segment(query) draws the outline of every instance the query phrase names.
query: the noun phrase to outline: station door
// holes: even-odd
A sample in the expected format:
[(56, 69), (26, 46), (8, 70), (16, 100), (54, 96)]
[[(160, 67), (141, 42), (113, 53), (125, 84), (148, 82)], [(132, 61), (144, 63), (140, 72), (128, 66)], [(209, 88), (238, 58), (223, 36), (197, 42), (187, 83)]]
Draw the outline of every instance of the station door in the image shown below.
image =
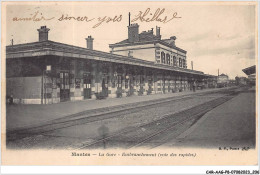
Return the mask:
[(134, 87), (133, 80), (131, 77), (129, 80), (129, 83), (130, 95), (133, 95), (133, 91)]
[(140, 91), (143, 92), (144, 90), (144, 77), (142, 76), (140, 76)]
[(122, 77), (123, 76), (119, 75), (117, 77), (117, 91), (122, 92)]
[(83, 81), (83, 85), (84, 91), (83, 89), (84, 93), (84, 99), (90, 99), (91, 97), (91, 76), (89, 75), (84, 74)]
[(60, 100), (61, 102), (70, 100), (70, 93), (69, 78), (69, 72), (60, 72)]
[(162, 82), (162, 90), (164, 94), (166, 89), (165, 86), (165, 79), (163, 79)]
[(152, 91), (153, 81), (153, 79), (149, 79), (148, 82), (148, 89)]

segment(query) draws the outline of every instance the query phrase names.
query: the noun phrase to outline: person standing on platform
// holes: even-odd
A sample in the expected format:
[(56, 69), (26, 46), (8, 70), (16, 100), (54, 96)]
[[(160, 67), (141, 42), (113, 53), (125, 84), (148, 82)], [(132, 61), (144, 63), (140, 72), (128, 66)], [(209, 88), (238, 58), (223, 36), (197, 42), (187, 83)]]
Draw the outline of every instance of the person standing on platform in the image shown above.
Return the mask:
[(196, 82), (194, 80), (193, 85), (193, 92), (197, 91), (196, 90)]

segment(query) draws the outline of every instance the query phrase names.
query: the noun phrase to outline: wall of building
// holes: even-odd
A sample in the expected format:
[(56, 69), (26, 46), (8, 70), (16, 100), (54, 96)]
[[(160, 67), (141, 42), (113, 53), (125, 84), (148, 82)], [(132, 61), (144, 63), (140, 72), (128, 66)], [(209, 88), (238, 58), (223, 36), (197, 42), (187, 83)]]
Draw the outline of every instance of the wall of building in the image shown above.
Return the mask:
[(255, 85), (256, 81), (256, 74), (254, 73), (255, 74), (248, 75), (248, 78), (249, 84), (254, 85)]
[[(133, 57), (149, 61), (155, 62), (159, 64), (164, 64), (178, 67), (187, 68), (187, 64), (186, 53), (176, 50), (178, 49), (170, 48), (159, 43), (154, 44), (131, 45), (129, 46), (117, 47), (112, 50), (112, 53), (121, 55), (126, 56), (133, 56)], [(161, 59), (161, 55), (162, 51), (165, 55), (165, 57), (168, 53), (170, 56), (170, 63), (163, 63)], [(180, 65), (179, 62), (180, 58), (182, 63), (186, 62), (185, 63), (185, 65)], [(174, 57), (176, 58), (174, 62)]]
[(33, 57), (26, 57), (22, 58), (17, 58), (7, 59), (6, 62), (6, 77), (32, 77), (41, 76), (44, 65), (41, 58)]
[[(189, 90), (190, 85), (187, 81), (191, 81), (186, 74), (157, 69), (122, 64), (95, 60), (75, 58), (60, 56), (45, 56), (47, 57), (42, 57), (35, 61), (26, 61), (21, 59), (19, 65), (29, 64), (29, 67), (35, 67), (35, 72), (33, 68), (29, 72), (25, 72), (24, 68), (18, 71), (23, 72), (22, 77), (7, 77), (7, 95), (10, 96), (12, 95), (15, 103), (36, 104), (50, 104), (68, 100), (72, 101), (88, 99), (96, 99), (96, 95), (100, 93), (105, 93), (108, 98), (116, 98), (119, 90), (122, 94), (122, 98), (131, 95), (144, 95), (160, 93), (168, 93)], [(62, 81), (61, 74), (66, 72), (69, 76), (68, 93), (68, 98), (64, 99), (64, 94), (61, 90), (62, 86), (61, 79)], [(90, 97), (85, 97), (84, 75), (91, 77), (91, 83), (89, 84), (90, 92)], [(14, 62), (8, 62), (9, 76), (16, 67), (9, 66)], [(51, 65), (51, 70), (47, 73), (40, 69), (46, 69), (46, 65)], [(41, 75), (39, 76), (31, 76), (36, 73)], [(121, 84), (119, 87), (119, 76), (121, 80)], [(16, 74), (12, 74), (12, 76), (18, 76), (17, 72)]]
[[(180, 67), (185, 68), (187, 68), (187, 63), (186, 54), (175, 49), (171, 48), (170, 48), (159, 43), (157, 43), (156, 46), (156, 61), (158, 64), (164, 64), (172, 66)], [(169, 54), (170, 56), (170, 64), (167, 64), (167, 62), (163, 63), (162, 63), (161, 56), (162, 51), (165, 55), (165, 59), (166, 59), (166, 55)], [(185, 60), (185, 66), (180, 66), (179, 63), (179, 59), (183, 60), (181, 61)], [(174, 61), (174, 56), (176, 59), (176, 61)]]
[(6, 95), (12, 97), (14, 103), (29, 104), (41, 104), (42, 84), (42, 76), (38, 76), (36, 77), (17, 77), (7, 78), (6, 81)]
[(136, 58), (145, 60), (154, 62), (155, 60), (155, 49), (154, 44), (148, 44), (144, 45), (136, 45), (120, 47), (117, 47), (113, 49), (112, 53), (121, 55), (126, 56), (130, 56), (130, 55)]
[(228, 76), (223, 75), (225, 76), (220, 75), (219, 77), (218, 75), (217, 82), (220, 83), (228, 83), (229, 79), (228, 80)]
[[(82, 100), (84, 99), (83, 92), (83, 76), (84, 62), (81, 60), (72, 60), (70, 64), (71, 64), (71, 68), (70, 73), (71, 74), (70, 81), (70, 100), (73, 101)], [(80, 82), (79, 86), (77, 85), (76, 84), (76, 80), (78, 80), (79, 78)]]
[(134, 50), (133, 51), (133, 57), (143, 59), (143, 60), (155, 62), (155, 48), (150, 48), (150, 49)]
[(155, 46), (158, 47), (163, 48), (161, 49), (167, 50), (178, 55), (182, 56), (186, 56), (186, 53), (185, 53), (173, 48), (170, 48), (162, 44), (158, 43), (157, 42)]

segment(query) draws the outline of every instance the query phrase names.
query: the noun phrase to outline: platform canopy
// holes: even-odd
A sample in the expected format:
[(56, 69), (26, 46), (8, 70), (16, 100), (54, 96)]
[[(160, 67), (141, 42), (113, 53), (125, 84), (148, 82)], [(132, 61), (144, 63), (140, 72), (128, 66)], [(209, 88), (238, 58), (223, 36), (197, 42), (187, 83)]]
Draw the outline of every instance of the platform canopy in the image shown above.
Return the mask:
[(246, 75), (249, 75), (257, 73), (256, 72), (256, 66), (255, 65), (250, 67), (249, 67), (242, 70)]
[(52, 55), (56, 56), (74, 58), (84, 59), (88, 59), (100, 61), (112, 62), (117, 63), (129, 65), (133, 65), (152, 68), (163, 70), (168, 70), (176, 72), (205, 77), (207, 77), (210, 75), (205, 75), (203, 72), (184, 68), (175, 67), (167, 65), (157, 64), (151, 61), (148, 61), (132, 57), (119, 55), (100, 51), (69, 45), (48, 40), (48, 41), (37, 42), (21, 44), (17, 45), (6, 46), (6, 58), (11, 59), (25, 57), (34, 57), (36, 58), (40, 56), (48, 56)]

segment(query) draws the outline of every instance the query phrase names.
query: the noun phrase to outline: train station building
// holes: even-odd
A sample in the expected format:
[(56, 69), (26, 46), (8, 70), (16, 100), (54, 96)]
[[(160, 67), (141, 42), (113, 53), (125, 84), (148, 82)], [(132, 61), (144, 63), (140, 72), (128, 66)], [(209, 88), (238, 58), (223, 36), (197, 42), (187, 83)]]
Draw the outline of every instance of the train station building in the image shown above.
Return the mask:
[(190, 90), (194, 81), (206, 88), (212, 82), (214, 76), (202, 73), (204, 72), (187, 69), (187, 64), (186, 51), (176, 46), (176, 37), (174, 36), (167, 39), (161, 39), (160, 28), (156, 27), (155, 35), (153, 29), (140, 33), (138, 24), (132, 24), (128, 26), (128, 38), (120, 42), (108, 45), (111, 49), (110, 53), (93, 50), (94, 39), (91, 35), (86, 38), (86, 48), (79, 47), (56, 42), (49, 40), (48, 35), (50, 29), (45, 26), (41, 26), (38, 30), (40, 41), (36, 42), (6, 46), (6, 96), (12, 98), (14, 103), (31, 104), (48, 104), (57, 103), (70, 100), (71, 101), (89, 99), (95, 99), (125, 97), (135, 95), (149, 95), (159, 93), (169, 93)]

